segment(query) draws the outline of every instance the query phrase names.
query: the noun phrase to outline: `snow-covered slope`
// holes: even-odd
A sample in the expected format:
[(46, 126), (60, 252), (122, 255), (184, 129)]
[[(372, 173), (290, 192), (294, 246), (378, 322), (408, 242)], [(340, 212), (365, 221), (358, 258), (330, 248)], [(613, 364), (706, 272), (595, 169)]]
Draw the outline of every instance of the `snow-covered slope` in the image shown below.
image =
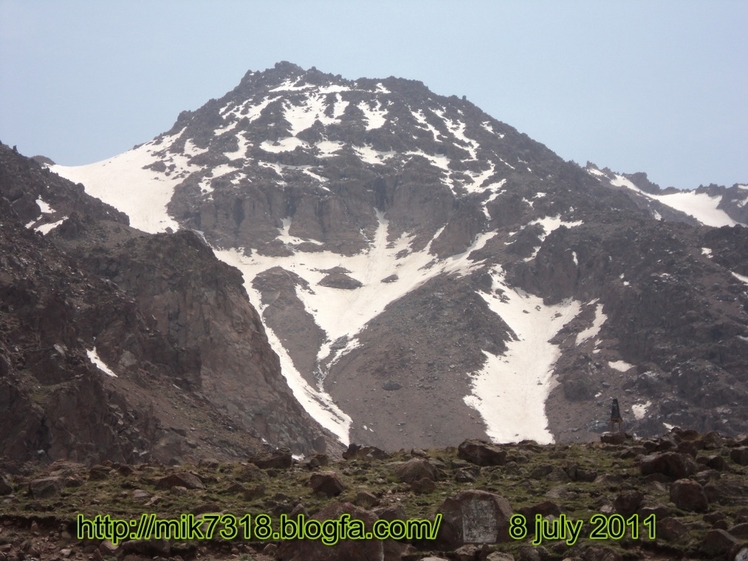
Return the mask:
[[(649, 200), (658, 202), (694, 218), (701, 224), (714, 227), (742, 225), (740, 226), (748, 226), (748, 221), (740, 221), (731, 217), (725, 204), (727, 200), (723, 189), (707, 189), (687, 190), (676, 192), (664, 192), (660, 194), (647, 192), (639, 188), (628, 178), (620, 174), (602, 171), (594, 167), (588, 167), (587, 171), (592, 175), (614, 186), (625, 188)], [(748, 191), (736, 204), (742, 209), (748, 201)], [(736, 185), (733, 189), (746, 190), (744, 185)], [(656, 210), (652, 210), (654, 218), (660, 218)]]

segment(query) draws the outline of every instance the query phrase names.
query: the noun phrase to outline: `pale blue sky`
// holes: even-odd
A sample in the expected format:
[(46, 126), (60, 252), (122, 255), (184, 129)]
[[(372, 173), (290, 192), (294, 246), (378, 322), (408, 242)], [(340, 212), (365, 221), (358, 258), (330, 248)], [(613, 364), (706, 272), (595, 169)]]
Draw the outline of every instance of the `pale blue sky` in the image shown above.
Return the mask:
[(512, 1), (331, 1), (82, 1), (0, 0), (0, 140), (28, 155), (43, 154), (65, 165), (89, 163), (120, 153), (169, 129), (182, 109), (193, 109), (233, 88), (247, 70), (264, 70), (282, 59), (348, 78), (397, 76), (422, 81), (436, 94), (464, 96), (487, 112), (548, 146), (562, 157), (627, 172), (644, 171), (659, 185), (692, 188), (702, 183), (748, 183), (748, 2), (740, 0)]

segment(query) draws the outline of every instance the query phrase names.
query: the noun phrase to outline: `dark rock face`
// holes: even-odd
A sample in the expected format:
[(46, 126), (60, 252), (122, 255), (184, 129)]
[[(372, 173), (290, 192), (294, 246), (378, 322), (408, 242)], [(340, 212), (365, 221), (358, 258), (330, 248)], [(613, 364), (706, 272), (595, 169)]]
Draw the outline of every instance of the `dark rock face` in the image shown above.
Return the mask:
[[(260, 319), (247, 301), (240, 274), (216, 260), (209, 248), (192, 232), (150, 237), (127, 227), (127, 217), (85, 194), (82, 189), (0, 145), (0, 279), (2, 339), (0, 349), (0, 454), (17, 461), (67, 459), (94, 463), (103, 459), (133, 463), (154, 458), (166, 463), (204, 456), (234, 457), (262, 449), (261, 437), (302, 451), (313, 451), (324, 431), (309, 418), (293, 398), (280, 372), (277, 356), (269, 348)], [(70, 216), (46, 236), (34, 231), (41, 223), (63, 218), (63, 214)], [(40, 206), (24, 204), (26, 197), (55, 209), (39, 216)]]

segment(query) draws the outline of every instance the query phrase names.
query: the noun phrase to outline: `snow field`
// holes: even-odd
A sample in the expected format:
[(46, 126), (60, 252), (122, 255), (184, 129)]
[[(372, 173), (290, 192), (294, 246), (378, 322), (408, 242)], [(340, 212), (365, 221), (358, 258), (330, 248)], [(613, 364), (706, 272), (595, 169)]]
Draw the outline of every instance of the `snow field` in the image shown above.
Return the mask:
[[(705, 193), (697, 193), (693, 191), (684, 191), (676, 193), (661, 195), (654, 195), (643, 191), (622, 175), (616, 174), (614, 178), (609, 180), (612, 185), (630, 189), (649, 199), (658, 201), (676, 210), (686, 213), (705, 225), (714, 227), (733, 226), (741, 224), (730, 217), (722, 210), (717, 207), (722, 200), (719, 196), (711, 197)], [(588, 170), (592, 175), (607, 177), (604, 173), (594, 170)]]
[[(491, 294), (479, 293), (491, 310), (507, 323), (517, 338), (507, 344), (508, 350), (503, 355), (493, 355), (485, 351), (486, 362), (483, 368), (472, 377), (472, 394), (464, 398), (465, 403), (478, 411), (486, 424), (488, 436), (496, 443), (516, 442), (525, 439), (532, 439), (540, 443), (550, 443), (554, 440), (547, 426), (548, 422), (545, 413), (545, 403), (553, 385), (552, 374), (554, 365), (560, 354), (558, 347), (548, 341), (581, 310), (579, 303), (569, 299), (558, 305), (544, 306), (542, 299), (510, 287), (505, 283), (503, 270), (499, 266), (492, 268), (493, 290)], [(504, 299), (495, 293), (496, 289), (502, 289)]]
[[(177, 172), (168, 177), (162, 173), (142, 167), (161, 159), (154, 153), (169, 146), (178, 135), (164, 138), (161, 145), (155, 146), (152, 141), (115, 157), (88, 165), (72, 167), (57, 165), (51, 166), (52, 171), (74, 182), (83, 183), (88, 194), (98, 198), (128, 215), (132, 227), (151, 233), (163, 232), (170, 228), (175, 231), (179, 229), (179, 224), (168, 215), (166, 207), (173, 195), (175, 186), (183, 180)], [(188, 157), (181, 155), (171, 155), (178, 168), (194, 171), (199, 168), (188, 163)], [(187, 141), (185, 152), (199, 153), (199, 149), (187, 146), (192, 143)]]
[[(377, 213), (378, 227), (367, 251), (351, 256), (346, 256), (327, 251), (312, 254), (299, 252), (290, 256), (269, 257), (256, 254), (247, 257), (239, 249), (215, 250), (216, 256), (241, 270), (244, 276), (246, 288), (253, 306), (262, 311), (260, 294), (251, 287), (251, 280), (261, 272), (275, 266), (279, 266), (298, 275), (310, 284), (310, 289), (296, 288), (297, 295), (320, 328), (325, 331), (327, 339), (319, 351), (317, 358), (320, 363), (328, 359), (335, 361), (358, 345), (356, 336), (370, 320), (382, 312), (387, 305), (415, 289), (439, 274), (466, 274), (480, 264), (467, 259), (471, 252), (482, 247), (495, 233), (481, 234), (465, 252), (438, 262), (428, 268), (424, 267), (434, 261), (434, 256), (428, 253), (430, 245), (418, 252), (413, 252), (398, 260), (396, 253), (408, 248), (412, 237), (403, 235), (393, 243), (388, 241), (388, 223), (382, 214)], [(281, 359), (283, 373), (301, 405), (324, 426), (339, 436), (342, 442), (347, 443), (351, 419), (333, 403), (321, 384), (319, 388), (313, 388), (303, 379), (272, 329), (266, 326), (269, 340)], [(327, 275), (324, 271), (336, 267), (342, 267), (350, 271), (349, 275), (364, 285), (354, 290), (343, 290), (317, 285)], [(279, 237), (290, 244), (305, 241), (289, 235), (291, 219), (284, 219)], [(344, 335), (348, 337), (348, 346), (332, 355), (331, 344)], [(396, 282), (382, 284), (381, 280), (393, 274), (399, 275)]]

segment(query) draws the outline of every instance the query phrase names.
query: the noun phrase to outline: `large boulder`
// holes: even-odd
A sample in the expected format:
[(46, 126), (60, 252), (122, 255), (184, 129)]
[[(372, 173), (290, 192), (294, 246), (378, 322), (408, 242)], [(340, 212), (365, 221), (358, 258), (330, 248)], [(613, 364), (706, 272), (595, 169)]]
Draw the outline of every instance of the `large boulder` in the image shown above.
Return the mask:
[(686, 478), (696, 473), (699, 469), (698, 465), (691, 456), (674, 452), (664, 452), (664, 453), (648, 455), (643, 457), (640, 461), (640, 470), (642, 475), (647, 475), (659, 473), (676, 480)]
[(189, 472), (184, 472), (167, 475), (157, 480), (156, 484), (156, 488), (161, 489), (170, 489), (173, 487), (183, 487), (187, 489), (204, 489), (205, 487), (199, 477)]
[(315, 493), (329, 497), (340, 495), (346, 488), (344, 484), (337, 473), (333, 472), (320, 472), (318, 473), (314, 473), (310, 476), (309, 485)]
[(510, 518), (513, 514), (510, 504), (504, 497), (484, 491), (474, 490), (466, 490), (447, 498), (437, 511), (443, 516), (437, 539), (437, 545), (446, 549), (453, 550), (463, 545), (471, 543), (476, 544), (504, 542), (510, 541), (508, 530)]
[(689, 511), (702, 512), (708, 510), (708, 499), (702, 487), (698, 482), (688, 479), (683, 479), (674, 482), (670, 488), (670, 499), (678, 508)]
[(40, 499), (52, 497), (59, 495), (64, 486), (64, 481), (62, 477), (56, 476), (43, 478), (30, 481), (29, 488), (34, 499)]
[(436, 469), (428, 460), (420, 458), (414, 458), (397, 466), (394, 471), (396, 476), (400, 481), (408, 483), (413, 483), (422, 479), (429, 479), (433, 481), (437, 479), (437, 473)]
[(503, 465), (506, 461), (506, 451), (495, 445), (487, 442), (476, 439), (468, 439), (461, 443), (458, 448), (458, 454), (460, 458), (480, 466), (490, 466)]

